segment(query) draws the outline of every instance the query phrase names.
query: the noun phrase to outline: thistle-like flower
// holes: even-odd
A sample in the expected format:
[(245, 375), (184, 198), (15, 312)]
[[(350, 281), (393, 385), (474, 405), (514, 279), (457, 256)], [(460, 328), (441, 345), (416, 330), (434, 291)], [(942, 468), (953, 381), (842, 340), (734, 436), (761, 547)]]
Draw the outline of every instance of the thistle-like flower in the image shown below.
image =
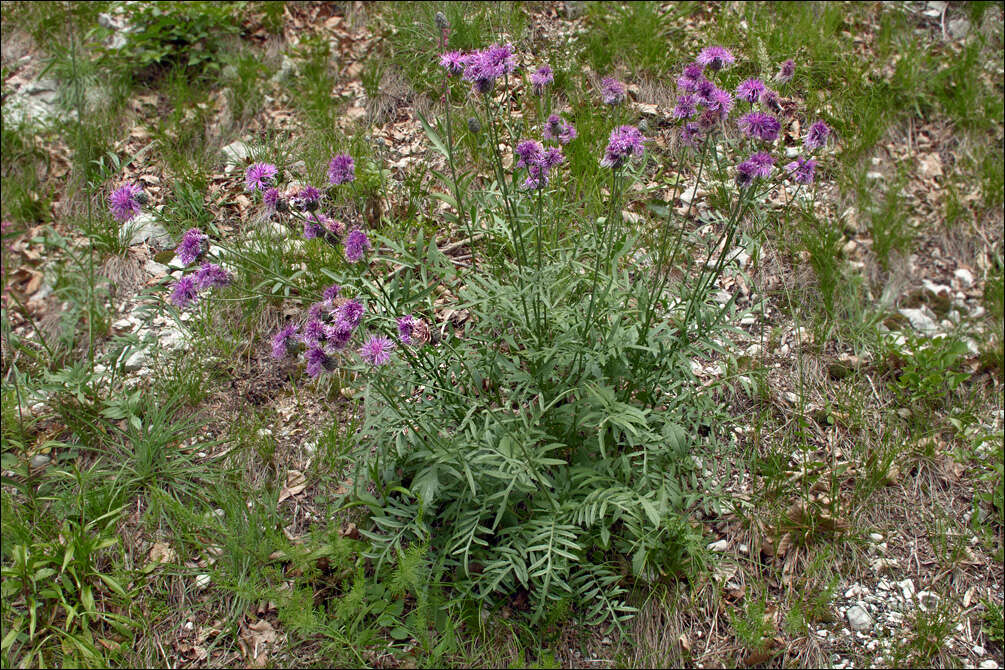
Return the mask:
[(251, 191), (257, 190), (264, 191), (273, 185), (273, 181), (278, 173), (278, 169), (275, 165), (267, 163), (255, 163), (248, 167), (246, 174), (246, 190)]
[(190, 264), (197, 259), (208, 250), (208, 236), (203, 233), (197, 228), (192, 228), (184, 233), (182, 240), (175, 252), (182, 264), (186, 266)]
[(543, 95), (544, 87), (554, 82), (553, 70), (550, 66), (545, 64), (539, 67), (535, 72), (531, 74), (530, 79), (534, 92), (538, 95)]
[(603, 103), (609, 105), (618, 105), (625, 99), (626, 93), (626, 88), (623, 83), (611, 77), (604, 77), (601, 82), (601, 92)]
[(365, 232), (359, 229), (354, 229), (347, 234), (344, 243), (344, 249), (345, 257), (348, 262), (353, 263), (360, 261), (363, 257), (366, 251), (372, 249), (371, 244)]
[(108, 199), (110, 210), (115, 219), (123, 223), (131, 219), (140, 213), (142, 205), (146, 197), (142, 189), (139, 185), (131, 183), (127, 183), (118, 188), (110, 195)]
[(749, 137), (758, 139), (769, 142), (773, 141), (777, 138), (780, 128), (780, 124), (776, 118), (769, 114), (758, 112), (751, 112), (740, 118), (739, 125), (742, 132)]
[(808, 184), (812, 184), (816, 165), (816, 161), (800, 156), (795, 160), (789, 163), (784, 168), (797, 183)]
[(702, 50), (696, 60), (697, 63), (714, 71), (718, 71), (729, 65), (735, 63), (735, 58), (729, 50), (720, 46), (709, 46)]
[(363, 345), (359, 352), (362, 358), (375, 366), (384, 365), (390, 361), (390, 353), (394, 347), (393, 341), (386, 337), (378, 336), (371, 336)]
[(831, 130), (824, 121), (818, 120), (811, 125), (804, 140), (804, 145), (807, 150), (813, 151), (824, 147), (831, 133)]
[(334, 156), (330, 161), (328, 168), (328, 179), (330, 184), (337, 185), (353, 181), (355, 176), (354, 171), (354, 161), (348, 154), (342, 153)]
[(646, 139), (635, 126), (626, 125), (615, 129), (611, 132), (608, 145), (605, 150), (605, 154), (600, 163), (602, 167), (620, 168), (629, 158), (642, 156), (644, 149), (644, 143)]

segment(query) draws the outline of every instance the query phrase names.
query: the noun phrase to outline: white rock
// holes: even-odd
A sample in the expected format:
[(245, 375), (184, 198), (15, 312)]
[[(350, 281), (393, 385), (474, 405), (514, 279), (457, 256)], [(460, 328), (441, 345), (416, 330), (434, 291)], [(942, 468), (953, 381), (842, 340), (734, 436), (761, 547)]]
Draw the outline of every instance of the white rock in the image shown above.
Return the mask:
[(715, 542), (713, 542), (707, 545), (707, 549), (714, 552), (724, 552), (728, 550), (729, 544), (728, 540), (722, 539)]
[(200, 574), (196, 576), (195, 585), (199, 590), (203, 590), (207, 588), (210, 584), (211, 580), (210, 575), (206, 574)]
[(969, 288), (974, 282), (973, 274), (967, 269), (963, 268), (959, 268), (954, 272), (954, 276), (962, 286)]
[(991, 659), (987, 659), (980, 662), (979, 667), (983, 670), (993, 670), (999, 668), (998, 664), (995, 660)]
[(165, 228), (155, 219), (154, 215), (148, 212), (142, 212), (132, 219), (124, 223), (121, 230), (123, 239), (127, 239), (130, 247), (145, 242), (156, 248), (165, 249), (173, 245), (173, 240)]
[(974, 645), (973, 650), (974, 654), (978, 656), (983, 656), (986, 652), (985, 648), (983, 646), (979, 645)]
[(939, 602), (941, 599), (939, 595), (930, 591), (919, 591), (917, 594), (917, 600), (919, 608), (924, 612), (926, 612), (937, 607)]
[(951, 37), (958, 40), (966, 37), (970, 30), (970, 23), (965, 17), (959, 17), (949, 21), (947, 25), (947, 31)]
[(153, 276), (159, 276), (169, 274), (169, 267), (161, 263), (155, 261), (151, 259), (146, 262), (144, 266), (144, 272)]
[(762, 348), (760, 344), (755, 343), (748, 347), (745, 352), (747, 356), (754, 357), (759, 356), (762, 352)]
[(877, 543), (882, 542), (884, 538), (882, 534), (876, 533), (870, 533), (869, 537), (872, 542)]
[(241, 163), (247, 159), (251, 154), (251, 148), (244, 142), (239, 140), (226, 145), (221, 151), (226, 162), (231, 165), (236, 165)]
[(135, 372), (147, 366), (152, 362), (149, 354), (146, 349), (140, 349), (133, 352), (126, 360), (124, 364), (124, 370), (127, 372)]
[(915, 593), (915, 587), (912, 579), (909, 578), (896, 583), (900, 589), (904, 599), (910, 601), (913, 597)]
[(866, 609), (857, 604), (846, 611), (846, 616), (852, 628), (857, 631), (863, 631), (871, 629), (873, 625), (873, 619)]
[(934, 316), (926, 306), (918, 309), (910, 308), (904, 308), (899, 310), (900, 314), (907, 318), (914, 329), (923, 332), (933, 332), (937, 330), (937, 325)]
[(42, 468), (46, 466), (50, 463), (52, 459), (48, 455), (42, 454), (35, 454), (30, 461), (30, 467), (33, 469), (37, 469)]

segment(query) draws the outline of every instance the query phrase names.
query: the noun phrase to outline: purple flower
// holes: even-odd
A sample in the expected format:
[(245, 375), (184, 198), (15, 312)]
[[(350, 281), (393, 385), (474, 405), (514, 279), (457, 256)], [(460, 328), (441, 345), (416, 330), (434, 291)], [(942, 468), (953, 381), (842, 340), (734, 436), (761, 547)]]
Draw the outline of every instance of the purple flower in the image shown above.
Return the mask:
[(735, 58), (729, 50), (720, 46), (709, 46), (702, 50), (695, 61), (703, 67), (708, 67), (714, 71), (720, 71), (723, 67), (735, 63)]
[(416, 319), (411, 315), (406, 315), (397, 319), (397, 326), (399, 337), (402, 343), (407, 344), (411, 344), (413, 340), (413, 333), (416, 323)]
[(348, 262), (355, 263), (362, 259), (366, 251), (372, 248), (367, 236), (361, 229), (355, 229), (349, 232), (345, 239), (344, 243), (345, 257)]
[(192, 228), (184, 233), (182, 240), (175, 252), (181, 261), (183, 265), (187, 266), (203, 254), (208, 249), (208, 236), (204, 234), (197, 228)]
[(333, 284), (325, 289), (323, 293), (323, 301), (329, 302), (333, 300), (338, 297), (340, 289), (338, 285)]
[(315, 211), (319, 206), (322, 195), (320, 191), (316, 188), (308, 185), (300, 189), (292, 199), (292, 204), (298, 209), (302, 211)]
[(678, 120), (689, 119), (695, 116), (697, 100), (695, 96), (690, 94), (686, 94), (678, 97), (676, 105), (670, 114)]
[(328, 332), (324, 323), (320, 319), (312, 318), (306, 323), (302, 337), (303, 342), (309, 346), (314, 347), (319, 347), (323, 345), (327, 339)]
[(770, 176), (774, 159), (768, 154), (762, 152), (755, 154), (737, 166), (736, 184), (741, 188), (746, 188), (752, 185), (757, 178), (765, 178)]
[(631, 157), (638, 157), (642, 155), (644, 149), (643, 145), (646, 140), (638, 129), (633, 126), (626, 125), (615, 129), (611, 133), (604, 157), (601, 161), (601, 166), (606, 167), (619, 168)]
[(298, 327), (294, 324), (290, 324), (279, 331), (272, 339), (272, 356), (276, 359), (282, 359), (287, 355), (289, 345), (295, 338)]
[(263, 203), (265, 204), (269, 211), (275, 211), (280, 197), (277, 188), (268, 188), (263, 194)]
[(343, 153), (335, 155), (330, 161), (328, 168), (328, 179), (330, 184), (337, 185), (349, 182), (354, 181), (354, 162), (351, 156)]
[(543, 148), (541, 144), (532, 140), (523, 140), (517, 144), (514, 151), (518, 157), (515, 167), (527, 167), (538, 164), (541, 160), (543, 152)]
[(334, 314), (335, 318), (335, 325), (339, 325), (348, 328), (350, 331), (358, 326), (358, 325), (366, 308), (358, 301), (353, 299), (345, 302), (336, 309)]
[(556, 147), (550, 147), (545, 150), (541, 160), (541, 166), (547, 170), (555, 167), (564, 162), (564, 157), (560, 148)]
[(268, 163), (255, 163), (248, 167), (246, 174), (246, 190), (251, 191), (258, 190), (263, 191), (272, 185), (273, 178), (278, 174), (278, 170), (276, 166)]
[(704, 79), (702, 66), (697, 63), (691, 63), (684, 68), (683, 73), (677, 80), (678, 89), (687, 93), (692, 93), (696, 91), (698, 86)]
[(334, 368), (334, 363), (324, 351), (318, 347), (312, 347), (307, 351), (306, 358), (308, 375), (312, 377), (318, 377), (323, 370), (329, 370)]
[(223, 287), (230, 283), (231, 279), (230, 274), (217, 264), (204, 262), (194, 276), (194, 280), (196, 287), (200, 290), (215, 287)]
[(545, 187), (548, 183), (548, 174), (547, 169), (540, 165), (535, 164), (528, 167), (528, 176), (523, 185), (527, 189), (540, 189)]
[(195, 281), (191, 276), (186, 276), (179, 279), (175, 285), (170, 298), (173, 304), (180, 309), (185, 309), (196, 301), (198, 296), (198, 292)]
[(687, 146), (695, 146), (697, 139), (701, 134), (701, 130), (698, 124), (689, 122), (680, 130), (680, 138), (682, 143)]
[(604, 77), (601, 82), (601, 91), (603, 103), (609, 105), (618, 105), (624, 100), (626, 93), (625, 85), (621, 82), (611, 77)]
[(465, 67), (464, 56), (461, 51), (450, 51), (440, 55), (440, 65), (446, 69), (450, 75), (458, 75), (462, 73)]
[(342, 235), (345, 231), (345, 225), (342, 221), (326, 217), (325, 228), (331, 233), (337, 235)]
[(552, 68), (548, 65), (541, 65), (530, 77), (534, 92), (538, 95), (542, 95), (545, 86), (553, 83), (554, 79)]
[(363, 345), (359, 351), (361, 357), (376, 366), (385, 364), (390, 361), (390, 353), (394, 346), (393, 341), (386, 337), (378, 336), (371, 336)]
[(811, 125), (804, 141), (804, 145), (807, 150), (812, 151), (824, 147), (832, 130), (822, 121), (818, 120)]
[(316, 319), (320, 320), (324, 318), (324, 313), (332, 306), (325, 302), (314, 302), (308, 310), (308, 315), (309, 319)]
[(577, 136), (576, 129), (570, 124), (556, 114), (551, 114), (548, 118), (542, 135), (545, 140), (557, 141), (561, 144), (567, 144)]
[(723, 120), (727, 118), (733, 106), (733, 96), (727, 91), (716, 88), (709, 95), (706, 99), (705, 103), (707, 110), (716, 113), (718, 119)]
[(503, 45), (494, 44), (484, 51), (484, 57), (487, 63), (501, 71), (500, 75), (514, 72), (517, 66), (516, 59), (513, 53), (513, 49), (512, 45), (507, 43)]
[(353, 332), (353, 328), (343, 323), (338, 322), (328, 327), (327, 332), (327, 342), (334, 348), (339, 350), (345, 348), (351, 339)]
[(303, 233), (305, 239), (313, 239), (322, 236), (325, 232), (328, 221), (328, 217), (320, 213), (310, 213), (305, 217), (303, 225)]
[(814, 176), (816, 161), (799, 156), (797, 160), (789, 163), (785, 167), (785, 169), (797, 183), (808, 184), (812, 184)]
[(770, 142), (777, 138), (780, 128), (780, 124), (776, 118), (771, 115), (760, 112), (751, 112), (740, 118), (739, 125), (744, 134), (750, 137)]
[(108, 200), (111, 212), (115, 219), (121, 222), (128, 221), (140, 213), (142, 202), (146, 200), (141, 186), (131, 183), (127, 183), (118, 188), (109, 196)]
[(707, 105), (712, 104), (713, 98), (719, 90), (715, 83), (707, 79), (702, 78), (702, 79), (696, 83), (695, 92), (701, 102)]
[(751, 78), (742, 82), (736, 89), (736, 96), (745, 100), (750, 103), (756, 102), (760, 96), (767, 88), (761, 80), (755, 78)]
[(766, 89), (760, 94), (759, 101), (761, 105), (775, 113), (781, 112), (781, 103), (778, 95), (774, 90)]
[(790, 59), (785, 61), (781, 64), (779, 72), (775, 76), (776, 80), (783, 83), (786, 83), (791, 80), (794, 75), (795, 69), (795, 65), (794, 60)]

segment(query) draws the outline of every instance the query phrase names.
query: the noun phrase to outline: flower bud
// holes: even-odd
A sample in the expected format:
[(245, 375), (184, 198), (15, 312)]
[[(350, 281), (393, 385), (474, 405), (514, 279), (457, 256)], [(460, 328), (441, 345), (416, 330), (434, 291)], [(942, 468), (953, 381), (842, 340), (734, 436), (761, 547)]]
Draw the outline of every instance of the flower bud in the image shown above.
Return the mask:
[(440, 30), (444, 30), (449, 28), (449, 23), (445, 15), (441, 11), (437, 11), (434, 18), (435, 24)]
[(283, 213), (289, 211), (289, 206), (288, 201), (284, 198), (279, 198), (276, 202), (276, 211)]
[(481, 129), (481, 125), (479, 121), (476, 117), (470, 117), (467, 121), (467, 125), (470, 132), (475, 134), (479, 133)]
[(141, 205), (145, 205), (150, 201), (146, 193), (142, 191), (140, 191), (134, 196), (136, 201)]

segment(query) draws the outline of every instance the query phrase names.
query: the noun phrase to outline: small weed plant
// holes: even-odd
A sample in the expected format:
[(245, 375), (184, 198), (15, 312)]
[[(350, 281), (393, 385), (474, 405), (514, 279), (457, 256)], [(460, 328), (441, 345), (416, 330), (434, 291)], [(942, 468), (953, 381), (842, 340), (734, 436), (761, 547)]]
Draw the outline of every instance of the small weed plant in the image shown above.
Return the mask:
[[(758, 80), (732, 77), (733, 53), (722, 47), (708, 47), (680, 74), (670, 159), (699, 186), (712, 184), (725, 206), (714, 216), (710, 241), (689, 230), (692, 209), (677, 210), (685, 179), (646, 185), (662, 169), (646, 147), (653, 140), (629, 122), (625, 84), (608, 76), (596, 92), (609, 123), (607, 147), (594, 155), (589, 177), (604, 195), (603, 211), (590, 212), (578, 205), (564, 154), (577, 140), (577, 131), (552, 93), (553, 71), (546, 63), (519, 68), (518, 56), (508, 43), (470, 52), (447, 51), (448, 21), (438, 14), (443, 118), (421, 123), (442, 165), (432, 194), (447, 205), (446, 223), (465, 236), (470, 264), (460, 262), (420, 233), (411, 241), (386, 236), (335, 216), (358, 197), (355, 160), (344, 152), (331, 157), (324, 188), (293, 180), (275, 164), (257, 161), (245, 172), (246, 189), (258, 195), (280, 233), (292, 231), (328, 252), (322, 272), (331, 281), (300, 318), (289, 321), (271, 340), (274, 358), (303, 357), (308, 376), (345, 387), (364, 382), (364, 414), (351, 455), (353, 490), (343, 497), (344, 508), (363, 508), (370, 521), (359, 528), (377, 572), (404, 559), (422, 562), (431, 580), (449, 586), (457, 598), (493, 608), (509, 603), (538, 622), (574, 603), (581, 620), (616, 625), (634, 613), (625, 596), (633, 583), (694, 576), (702, 540), (688, 523), (688, 510), (705, 496), (691, 459), (705, 440), (699, 429), (717, 409), (690, 365), (719, 351), (734, 309), (713, 299), (716, 281), (729, 265), (745, 222), (765, 220), (758, 213), (769, 190), (783, 189), (791, 201), (807, 195), (814, 180), (815, 154), (826, 146), (830, 130), (821, 120), (809, 125), (802, 155), (783, 167), (774, 165), (784, 115), (778, 93)], [(208, 235), (193, 227), (183, 237), (176, 255), (191, 268), (172, 288), (171, 301), (183, 310), (244, 274), (286, 288), (284, 296), (305, 295), (283, 271), (267, 268), (252, 249), (262, 238), (211, 253)], [(650, 194), (660, 219), (641, 229), (623, 216), (629, 192)], [(141, 208), (138, 186), (126, 184), (110, 200), (115, 217), (126, 221)], [(699, 249), (705, 262), (684, 281), (674, 279), (671, 270)], [(460, 143), (474, 143), (488, 169), (460, 162)], [(784, 86), (796, 66), (788, 61), (776, 79)], [(464, 100), (466, 122), (459, 124), (453, 98)]]

